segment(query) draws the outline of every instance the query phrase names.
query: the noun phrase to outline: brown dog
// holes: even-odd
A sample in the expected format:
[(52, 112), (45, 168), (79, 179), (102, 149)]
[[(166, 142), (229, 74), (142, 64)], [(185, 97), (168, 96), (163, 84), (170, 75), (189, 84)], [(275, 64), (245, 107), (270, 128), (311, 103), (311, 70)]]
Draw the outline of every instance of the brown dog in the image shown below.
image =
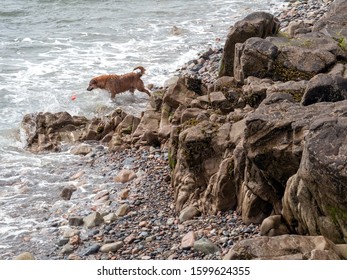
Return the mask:
[(140, 77), (145, 73), (145, 68), (141, 66), (137, 66), (139, 67), (135, 67), (133, 72), (122, 75), (115, 75), (117, 74), (109, 75), (104, 75), (96, 77), (91, 80), (87, 89), (89, 91), (97, 88), (101, 89), (105, 89), (111, 93), (111, 98), (114, 99), (117, 93), (118, 94), (129, 90), (130, 92), (134, 93), (135, 89), (139, 90), (138, 91), (147, 93), (150, 97), (150, 92), (146, 89), (143, 82)]

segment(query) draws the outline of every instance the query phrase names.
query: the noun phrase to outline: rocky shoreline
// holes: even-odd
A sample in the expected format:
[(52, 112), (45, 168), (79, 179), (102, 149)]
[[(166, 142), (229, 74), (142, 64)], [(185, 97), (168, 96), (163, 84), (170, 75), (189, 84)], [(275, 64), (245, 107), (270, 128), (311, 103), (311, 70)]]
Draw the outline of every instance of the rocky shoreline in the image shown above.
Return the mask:
[[(28, 150), (34, 152), (63, 150), (63, 142), (75, 146), (70, 152), (81, 155), (81, 170), (71, 177), (75, 187), (62, 190), (62, 200), (74, 202), (76, 206), (68, 210), (58, 209), (52, 215), (60, 214), (63, 218), (57, 226), (54, 250), (33, 257), (53, 259), (331, 259), (347, 259), (346, 189), (347, 183), (345, 157), (347, 78), (347, 30), (343, 23), (347, 2), (341, 0), (331, 1), (310, 0), (290, 3), (289, 8), (275, 16), (267, 13), (255, 13), (238, 22), (230, 29), (224, 49), (209, 50), (180, 69), (179, 75), (168, 80), (163, 88), (155, 89), (147, 110), (139, 117), (128, 115), (118, 108), (110, 115), (90, 120), (65, 113), (40, 113), (24, 116), (23, 128), (27, 135)], [(91, 171), (104, 177), (105, 184), (92, 187), (92, 195), (80, 188)], [(27, 255), (18, 258), (32, 258)]]

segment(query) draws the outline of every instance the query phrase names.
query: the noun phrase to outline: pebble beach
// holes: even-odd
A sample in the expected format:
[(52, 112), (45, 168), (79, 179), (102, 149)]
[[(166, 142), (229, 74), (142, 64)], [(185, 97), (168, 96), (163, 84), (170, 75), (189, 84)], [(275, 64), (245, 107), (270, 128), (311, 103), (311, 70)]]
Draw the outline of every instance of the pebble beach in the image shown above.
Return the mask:
[[(45, 257), (52, 259), (143, 259), (219, 259), (233, 243), (243, 238), (248, 238), (258, 234), (258, 227), (253, 225), (246, 226), (242, 222), (236, 212), (231, 211), (213, 216), (201, 216), (191, 219), (189, 211), (184, 215), (177, 216), (173, 203), (174, 192), (170, 185), (170, 170), (168, 166), (167, 152), (152, 148), (131, 149), (112, 154), (102, 149), (96, 149), (86, 156), (81, 158), (84, 166), (81, 170), (71, 176), (77, 186), (87, 179), (90, 173), (82, 170), (88, 170), (105, 178), (105, 183), (93, 187), (92, 194), (88, 191), (83, 192), (79, 189), (73, 191), (70, 200), (75, 206), (63, 215), (66, 217), (65, 225), (60, 224), (56, 234), (55, 250)], [(194, 243), (200, 239), (202, 249), (194, 250)], [(212, 254), (204, 254), (205, 250), (211, 250)], [(86, 216), (91, 227), (86, 226)], [(59, 212), (63, 209), (57, 208), (55, 212)], [(84, 227), (80, 226), (84, 218)], [(118, 174), (113, 170), (121, 170)], [(88, 217), (88, 209), (92, 215)], [(88, 200), (84, 199), (88, 195)]]

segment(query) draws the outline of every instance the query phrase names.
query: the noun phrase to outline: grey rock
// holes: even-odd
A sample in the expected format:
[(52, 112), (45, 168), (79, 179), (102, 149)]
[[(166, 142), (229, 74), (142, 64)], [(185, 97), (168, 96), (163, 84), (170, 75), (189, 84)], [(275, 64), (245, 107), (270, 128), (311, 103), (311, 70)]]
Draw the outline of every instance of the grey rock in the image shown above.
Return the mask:
[(124, 244), (123, 243), (122, 241), (118, 241), (120, 242), (108, 243), (101, 246), (100, 251), (104, 253), (113, 252), (115, 252), (122, 248)]
[(88, 247), (84, 250), (81, 253), (82, 256), (86, 256), (97, 253), (97, 251), (98, 253), (101, 247), (99, 244), (94, 244)]
[(91, 228), (99, 225), (103, 223), (103, 218), (100, 213), (96, 212), (93, 212), (93, 213), (83, 219), (84, 223), (84, 227), (89, 228)]
[(208, 239), (204, 238), (202, 238), (194, 242), (194, 249), (207, 255), (210, 254), (214, 254), (220, 251), (219, 247), (213, 243)]
[(69, 238), (62, 238), (58, 240), (57, 245), (60, 247), (65, 245), (69, 242)]
[(179, 219), (181, 223), (185, 221), (190, 220), (195, 217), (199, 215), (200, 214), (199, 210), (195, 207), (194, 206), (190, 206), (184, 209), (180, 212)]
[(274, 62), (278, 54), (278, 47), (272, 43), (264, 39), (260, 38), (250, 38), (242, 44), (236, 44), (235, 49), (234, 76), (237, 81), (243, 82), (246, 77), (253, 76), (259, 78), (270, 77), (269, 73), (273, 72)]

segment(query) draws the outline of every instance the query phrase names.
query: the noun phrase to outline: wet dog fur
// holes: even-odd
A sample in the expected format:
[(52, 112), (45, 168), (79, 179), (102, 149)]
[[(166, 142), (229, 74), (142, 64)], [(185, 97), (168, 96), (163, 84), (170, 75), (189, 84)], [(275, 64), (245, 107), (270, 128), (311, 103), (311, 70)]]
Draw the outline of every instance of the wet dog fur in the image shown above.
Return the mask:
[(98, 76), (93, 78), (89, 83), (87, 90), (91, 91), (98, 88), (108, 90), (111, 94), (111, 98), (114, 99), (117, 94), (122, 93), (129, 90), (132, 94), (136, 90), (146, 93), (150, 96), (150, 92), (146, 89), (142, 80), (141, 81), (141, 77), (145, 72), (145, 68), (141, 66), (138, 66), (134, 68), (133, 72), (121, 75), (117, 75), (115, 74)]

